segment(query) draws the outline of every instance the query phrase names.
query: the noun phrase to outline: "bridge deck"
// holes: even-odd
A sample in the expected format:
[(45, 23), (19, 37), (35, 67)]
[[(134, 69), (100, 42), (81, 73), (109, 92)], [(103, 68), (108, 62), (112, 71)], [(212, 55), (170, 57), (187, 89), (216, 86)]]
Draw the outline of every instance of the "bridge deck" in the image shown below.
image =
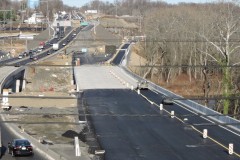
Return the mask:
[(132, 86), (136, 87), (136, 80), (133, 79), (126, 74), (119, 67), (115, 66), (103, 66), (97, 65), (93, 66), (87, 65), (83, 65), (85, 66), (75, 67), (74, 69), (76, 80), (79, 90), (92, 89), (124, 89)]

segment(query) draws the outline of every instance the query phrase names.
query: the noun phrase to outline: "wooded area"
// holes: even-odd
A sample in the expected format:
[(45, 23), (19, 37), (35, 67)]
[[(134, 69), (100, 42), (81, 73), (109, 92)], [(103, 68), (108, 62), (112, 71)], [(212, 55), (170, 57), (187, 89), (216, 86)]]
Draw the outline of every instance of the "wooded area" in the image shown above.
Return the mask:
[[(144, 56), (147, 60), (147, 67), (145, 66), (145, 73), (143, 76), (150, 79), (156, 77), (158, 81), (163, 81), (167, 83), (170, 83), (177, 77), (184, 74), (188, 76), (189, 83), (194, 80), (201, 83), (203, 96), (205, 97), (205, 104), (207, 104), (209, 96), (222, 96), (222, 99), (215, 99), (215, 109), (224, 114), (231, 114), (237, 117), (239, 112), (240, 70), (239, 72), (240, 56), (239, 32), (240, 27), (240, 23), (239, 15), (240, 11), (239, 4), (235, 2), (221, 2), (216, 3), (194, 4), (181, 4), (169, 6), (164, 5), (157, 8), (153, 8), (145, 12), (144, 17), (144, 30), (146, 37), (146, 41), (141, 43), (142, 45)], [(201, 93), (192, 93), (196, 95), (202, 95)]]

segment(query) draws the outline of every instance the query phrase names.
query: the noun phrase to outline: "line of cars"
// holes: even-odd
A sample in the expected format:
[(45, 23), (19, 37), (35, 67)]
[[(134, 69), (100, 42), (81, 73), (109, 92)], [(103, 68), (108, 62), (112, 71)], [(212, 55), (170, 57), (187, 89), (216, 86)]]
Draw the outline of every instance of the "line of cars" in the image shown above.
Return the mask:
[(41, 52), (43, 50), (41, 49), (33, 49), (35, 50), (30, 50), (26, 52), (26, 51), (18, 55), (18, 59), (22, 59), (23, 58), (28, 57), (33, 60), (37, 60), (37, 55), (36, 57), (37, 52)]
[[(54, 44), (51, 42), (47, 41), (46, 43), (44, 42), (40, 42), (40, 44), (38, 48), (23, 52), (18, 55), (18, 59), (21, 59), (29, 56), (29, 58), (33, 60), (37, 60), (38, 59), (37, 57), (37, 53), (43, 52), (42, 51), (46, 48), (44, 47), (51, 46)], [(50, 49), (47, 53), (48, 55), (52, 53), (52, 52)]]

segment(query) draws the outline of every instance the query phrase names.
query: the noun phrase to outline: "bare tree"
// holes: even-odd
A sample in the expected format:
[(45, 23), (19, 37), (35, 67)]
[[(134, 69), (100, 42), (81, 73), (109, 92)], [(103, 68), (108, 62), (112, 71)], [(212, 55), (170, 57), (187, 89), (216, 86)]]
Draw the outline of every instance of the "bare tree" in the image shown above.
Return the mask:
[(223, 76), (223, 94), (225, 98), (224, 101), (224, 106), (223, 113), (228, 115), (229, 111), (230, 101), (230, 97), (232, 93), (231, 69), (230, 65), (235, 65), (239, 63), (235, 60), (237, 59), (232, 59), (233, 56), (239, 52), (240, 46), (238, 42), (234, 41), (237, 32), (239, 31), (240, 27), (240, 21), (238, 12), (239, 8), (237, 4), (228, 2), (229, 3), (220, 3), (218, 6), (218, 10), (219, 12), (215, 18), (215, 20), (211, 25), (213, 35), (210, 37), (207, 35), (203, 33), (199, 33), (199, 35), (205, 39), (217, 52), (215, 54), (207, 53), (211, 58), (212, 60), (217, 62), (222, 68)]

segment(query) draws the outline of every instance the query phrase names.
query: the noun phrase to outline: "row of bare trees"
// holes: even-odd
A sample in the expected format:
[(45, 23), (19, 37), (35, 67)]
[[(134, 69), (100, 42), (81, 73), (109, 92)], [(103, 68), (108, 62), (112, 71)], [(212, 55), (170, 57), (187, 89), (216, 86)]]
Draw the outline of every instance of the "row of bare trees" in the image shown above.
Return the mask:
[[(146, 72), (145, 76), (152, 75), (152, 71), (155, 65), (166, 66), (164, 67), (158, 68), (157, 76), (168, 83), (177, 76), (183, 74), (187, 74), (190, 82), (193, 79), (200, 79), (203, 84), (203, 91), (205, 96), (208, 96), (208, 91), (211, 86), (209, 78), (209, 73), (215, 74), (219, 80), (218, 95), (222, 94), (224, 98), (221, 104), (225, 107), (220, 111), (226, 114), (232, 113), (235, 114), (239, 112), (239, 103), (237, 99), (231, 101), (231, 97), (236, 96), (239, 92), (239, 83), (240, 75), (237, 67), (240, 62), (240, 45), (239, 41), (240, 25), (240, 11), (239, 4), (235, 2), (221, 2), (216, 3), (198, 4), (181, 4), (156, 8), (146, 11), (144, 17), (144, 26), (147, 39), (145, 44), (146, 56), (148, 60), (149, 69)], [(180, 66), (175, 68), (172, 66)], [(193, 67), (185, 67), (187, 66), (195, 66)]]
[(160, 1), (142, 0), (116, 0), (112, 3), (111, 3), (107, 1), (106, 2), (99, 0), (93, 0), (81, 7), (82, 10), (94, 9), (97, 10), (102, 13), (107, 14), (115, 15), (117, 14), (118, 16), (125, 15), (139, 15), (139, 16), (144, 14), (146, 10), (153, 8), (153, 7), (166, 5), (167, 6), (168, 4), (164, 2)]

